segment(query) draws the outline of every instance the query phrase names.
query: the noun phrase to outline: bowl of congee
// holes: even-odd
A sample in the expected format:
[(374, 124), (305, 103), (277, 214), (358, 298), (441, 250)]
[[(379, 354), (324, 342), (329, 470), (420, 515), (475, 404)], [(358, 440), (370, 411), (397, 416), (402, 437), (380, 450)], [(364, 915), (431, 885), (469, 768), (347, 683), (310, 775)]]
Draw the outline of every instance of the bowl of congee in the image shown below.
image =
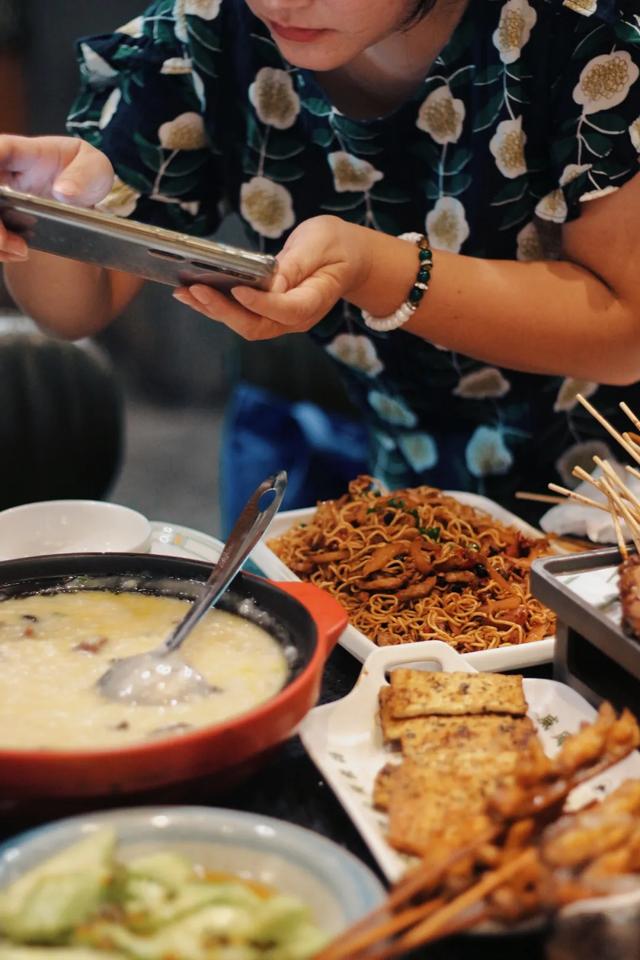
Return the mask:
[(277, 584), (242, 572), (186, 638), (179, 655), (207, 681), (208, 691), (161, 703), (144, 703), (105, 697), (98, 681), (115, 662), (157, 648), (200, 595), (212, 568), (207, 563), (168, 556), (115, 554), (65, 554), (0, 562), (0, 781), (3, 797), (84, 797), (138, 793), (202, 780), (247, 769), (292, 734), (295, 727), (317, 700), (324, 664), (347, 619), (341, 605), (315, 586), (298, 582)]

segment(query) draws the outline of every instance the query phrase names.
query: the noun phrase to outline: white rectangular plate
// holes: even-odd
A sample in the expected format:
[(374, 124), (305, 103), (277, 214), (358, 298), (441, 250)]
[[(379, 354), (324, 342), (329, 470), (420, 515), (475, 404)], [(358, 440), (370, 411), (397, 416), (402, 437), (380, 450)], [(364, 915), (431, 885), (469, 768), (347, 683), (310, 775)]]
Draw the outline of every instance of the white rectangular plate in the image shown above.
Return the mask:
[[(299, 730), (304, 746), (358, 829), (388, 880), (393, 883), (404, 871), (409, 861), (390, 846), (385, 839), (386, 816), (374, 809), (371, 800), (376, 773), (395, 755), (384, 745), (377, 718), (379, 689), (387, 682), (385, 676), (388, 670), (402, 665), (434, 670), (476, 672), (466, 659), (441, 641), (425, 641), (395, 647), (377, 648), (367, 659), (357, 683), (345, 698), (313, 709), (304, 720)], [(535, 724), (546, 752), (552, 756), (568, 733), (574, 733), (583, 721), (589, 722), (595, 717), (596, 711), (574, 690), (556, 681), (541, 679), (524, 679), (524, 691), (529, 707), (529, 715)], [(601, 775), (577, 788), (570, 797), (571, 806), (580, 806), (607, 793), (626, 779), (640, 777), (640, 755), (637, 751)]]
[[(520, 645), (507, 645), (489, 650), (465, 654), (473, 666), (482, 671), (497, 671), (523, 668), (551, 661), (553, 657), (555, 638), (551, 635), (542, 640)], [(315, 513), (315, 507), (282, 512), (274, 518), (261, 544), (260, 566), (267, 576), (275, 580), (296, 580), (300, 579), (265, 545), (268, 540), (279, 536), (295, 525), (309, 521)], [(481, 495), (459, 491), (444, 491), (460, 501), (491, 515), (501, 522), (516, 527), (529, 537), (540, 537), (541, 533), (522, 520), (493, 501)], [(348, 625), (338, 642), (362, 663), (377, 647), (373, 641), (354, 626)]]

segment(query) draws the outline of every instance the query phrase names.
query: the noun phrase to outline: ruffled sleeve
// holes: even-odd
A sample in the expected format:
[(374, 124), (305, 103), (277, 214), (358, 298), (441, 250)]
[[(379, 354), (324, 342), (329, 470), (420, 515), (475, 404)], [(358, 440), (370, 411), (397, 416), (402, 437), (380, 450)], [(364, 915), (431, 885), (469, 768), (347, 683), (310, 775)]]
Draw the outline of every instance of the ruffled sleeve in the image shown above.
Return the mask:
[(559, 222), (579, 217), (582, 203), (605, 195), (619, 188), (640, 171), (640, 14), (632, 11), (632, 6), (637, 9), (637, 0), (563, 0), (558, 5), (557, 15), (564, 20), (564, 28), (555, 35), (570, 39), (554, 50), (556, 80), (551, 93), (552, 140), (551, 145), (552, 189), (538, 203), (536, 213), (543, 219)]
[(110, 158), (116, 173), (113, 190), (101, 205), (113, 214), (204, 236), (214, 230), (219, 220), (220, 187), (223, 179), (216, 118), (216, 58), (220, 48), (217, 18), (221, 0), (204, 0), (200, 5), (202, 16), (185, 16), (184, 5), (157, 0), (141, 15), (111, 35), (83, 38), (77, 44), (82, 86), (66, 122), (68, 131), (98, 147)]

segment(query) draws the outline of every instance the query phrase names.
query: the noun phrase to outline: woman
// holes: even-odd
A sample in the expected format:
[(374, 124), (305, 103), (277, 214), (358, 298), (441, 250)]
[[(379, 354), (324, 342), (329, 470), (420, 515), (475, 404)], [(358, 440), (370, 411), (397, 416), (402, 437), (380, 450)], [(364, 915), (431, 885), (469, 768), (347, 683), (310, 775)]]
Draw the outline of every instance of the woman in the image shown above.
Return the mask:
[[(422, 482), (481, 491), (505, 503), (517, 487), (540, 487), (554, 478), (571, 484), (572, 464), (608, 450), (597, 426), (575, 401), (580, 389), (610, 415), (624, 387), (640, 379), (640, 286), (635, 282), (640, 253), (640, 17), (632, 0), (284, 0), (158, 0), (113, 36), (88, 39), (79, 44), (83, 87), (69, 118), (68, 131), (83, 138), (0, 139), (0, 167), (7, 182), (84, 205), (101, 201), (112, 212), (204, 235), (214, 230), (223, 210), (236, 209), (261, 249), (280, 253), (280, 277), (268, 295), (238, 288), (229, 299), (199, 284), (174, 293), (180, 301), (254, 340), (309, 330), (339, 365), (371, 428), (375, 472), (394, 485)], [(36, 254), (28, 257), (20, 239), (2, 236), (8, 279), (17, 301), (43, 324), (68, 337), (102, 328), (134, 296), (139, 282), (129, 276)], [(431, 282), (420, 282), (418, 246), (394, 235), (425, 230), (434, 253)], [(418, 309), (401, 308), (411, 290)]]

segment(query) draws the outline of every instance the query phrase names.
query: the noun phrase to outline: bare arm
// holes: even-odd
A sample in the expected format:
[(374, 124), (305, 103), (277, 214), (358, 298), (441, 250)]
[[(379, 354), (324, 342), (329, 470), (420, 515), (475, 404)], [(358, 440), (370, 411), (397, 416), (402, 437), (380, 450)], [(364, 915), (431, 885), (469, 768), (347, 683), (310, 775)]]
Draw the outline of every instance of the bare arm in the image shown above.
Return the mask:
[[(581, 218), (563, 227), (563, 261), (525, 262), (488, 260), (435, 251), (432, 285), (405, 329), (424, 339), (487, 362), (519, 370), (569, 376), (613, 384), (626, 384), (640, 379), (640, 284), (636, 278), (640, 261), (640, 174), (614, 194), (586, 203)], [(318, 217), (301, 224), (292, 234), (279, 257), (281, 275), (273, 293), (263, 293), (240, 287), (233, 291), (237, 304), (200, 285), (176, 293), (181, 301), (226, 324), (248, 339), (261, 339), (311, 329), (341, 296), (378, 317), (394, 312), (406, 296), (416, 274), (417, 258), (414, 246), (394, 237), (328, 217)]]
[(128, 274), (109, 270), (93, 265), (32, 251), (24, 263), (5, 264), (5, 277), (10, 293), (22, 310), (44, 328), (61, 337), (72, 339), (97, 333), (122, 311), (143, 285), (140, 279)]
[[(568, 375), (604, 383), (627, 384), (640, 378), (640, 288), (636, 266), (640, 261), (640, 175), (614, 194), (585, 204), (581, 217), (563, 228), (563, 261), (525, 262), (483, 260), (436, 251), (432, 285), (419, 309), (405, 327), (412, 333), (484, 361), (524, 371)], [(366, 281), (348, 297), (356, 304), (377, 314), (393, 311), (404, 296), (401, 277), (411, 277), (416, 263), (415, 252), (384, 236)], [(387, 260), (388, 270), (376, 268)]]

